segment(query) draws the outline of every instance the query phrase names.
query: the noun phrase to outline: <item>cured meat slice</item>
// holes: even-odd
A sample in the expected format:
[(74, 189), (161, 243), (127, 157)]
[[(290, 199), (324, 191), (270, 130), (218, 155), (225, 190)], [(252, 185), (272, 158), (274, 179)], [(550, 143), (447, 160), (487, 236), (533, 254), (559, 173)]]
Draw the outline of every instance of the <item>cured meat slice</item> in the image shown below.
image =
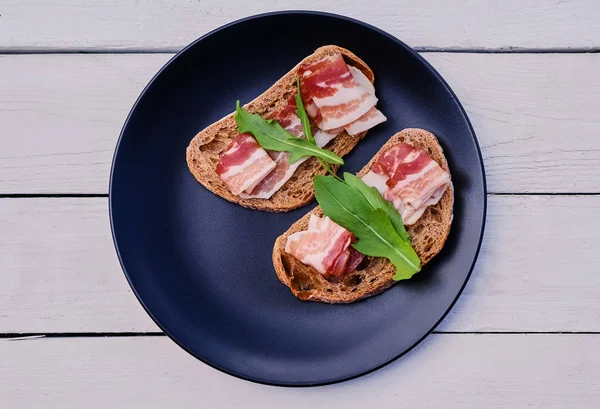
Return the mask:
[[(373, 106), (372, 108), (359, 118), (351, 123), (345, 126), (345, 130), (351, 135), (355, 135), (361, 132), (363, 132), (387, 120), (387, 119), (378, 109)], [(359, 84), (370, 92), (375, 96), (375, 90), (374, 86), (361, 70), (355, 67), (349, 66), (349, 68), (354, 78)]]
[(267, 175), (276, 167), (276, 163), (272, 159), (250, 134), (240, 134), (235, 138), (221, 155), (220, 161), (216, 168), (216, 172), (227, 185), (233, 194), (239, 195), (243, 191), (252, 189)]
[(402, 217), (404, 224), (409, 225), (414, 224), (421, 216), (428, 206), (436, 204), (450, 184), (450, 176), (422, 150), (405, 143), (395, 145), (382, 154), (371, 168), (371, 171), (363, 176), (363, 180), (367, 185), (376, 187), (386, 199), (392, 202)]
[(345, 130), (351, 135), (355, 135), (361, 132), (367, 131), (377, 125), (386, 121), (387, 119), (376, 107), (372, 107), (369, 111), (356, 120), (349, 124), (345, 126)]
[[(323, 147), (345, 129), (351, 135), (356, 135), (386, 120), (385, 116), (374, 107), (377, 101), (373, 85), (361, 70), (346, 64), (341, 54), (337, 53), (309, 64), (299, 66), (298, 74), (301, 78), (302, 95), (306, 111), (312, 119), (313, 135), (317, 146)], [(221, 155), (221, 160), (217, 167), (217, 173), (229, 187), (232, 193), (244, 198), (254, 198), (269, 199), (290, 179), (301, 164), (309, 158), (304, 158), (291, 165), (289, 163), (289, 154), (285, 152), (264, 151), (251, 135), (239, 135)], [(291, 96), (286, 106), (271, 116), (287, 131), (300, 138), (305, 138), (302, 123), (296, 113), (295, 96)]]
[(357, 68), (352, 66), (348, 66), (349, 69), (354, 78), (359, 84), (360, 85), (373, 94), (375, 94), (375, 88), (373, 84), (360, 69)]
[(312, 63), (300, 66), (299, 71), (301, 78), (302, 93), (307, 111), (319, 127), (324, 130), (329, 130), (345, 126), (358, 119), (373, 107), (377, 103), (377, 99), (372, 91), (360, 85), (345, 62), (341, 54), (336, 54), (321, 59)]
[(326, 145), (338, 135), (344, 129), (340, 129), (329, 131), (324, 131), (320, 129), (317, 129), (313, 134), (314, 139), (317, 146), (322, 148)]
[(263, 178), (254, 188), (238, 194), (243, 198), (255, 198), (268, 199), (284, 185), (292, 176), (296, 170), (307, 158), (303, 158), (293, 164), (289, 164), (289, 153), (287, 152), (268, 151), (267, 153), (275, 163), (274, 169)]
[[(284, 185), (292, 176), (296, 169), (307, 159), (303, 158), (293, 164), (289, 164), (289, 152), (268, 151), (268, 153), (276, 165), (274, 169), (252, 189), (245, 191), (239, 195), (243, 198), (257, 198), (268, 199)], [(293, 98), (291, 98), (287, 106), (272, 115), (272, 119), (274, 119), (285, 129), (292, 134), (301, 138), (305, 138), (301, 121), (295, 112), (296, 106)]]
[(405, 143), (398, 143), (382, 153), (371, 169), (373, 172), (387, 176), (389, 180), (386, 182), (389, 187), (393, 187), (397, 181), (403, 179), (412, 174), (418, 174), (431, 160), (422, 150)]
[(362, 260), (363, 256), (350, 246), (354, 238), (353, 234), (326, 217), (321, 218), (311, 214), (307, 230), (295, 233), (289, 236), (286, 244), (285, 251), (304, 263), (313, 267), (327, 278), (339, 278), (348, 272), (347, 267), (354, 270)]
[[(293, 175), (297, 168), (309, 158), (303, 158), (293, 164), (289, 165), (289, 153), (285, 152), (267, 151), (269, 155), (276, 164), (275, 168), (262, 180), (252, 189), (241, 193), (241, 198), (255, 198), (268, 199), (284, 185)], [(295, 111), (296, 107), (293, 96), (289, 101), (287, 106), (272, 115), (272, 119), (275, 119), (286, 130), (297, 137), (305, 139), (301, 122)], [(332, 140), (338, 134), (320, 130), (316, 127), (314, 136), (316, 145), (322, 147)]]
[(352, 247), (350, 247), (346, 250), (349, 254), (349, 256), (343, 274), (347, 274), (355, 270), (362, 262), (365, 256)]
[(383, 195), (389, 190), (387, 183), (388, 177), (384, 175), (376, 173), (372, 171), (368, 171), (362, 178), (363, 182), (369, 186), (374, 187)]

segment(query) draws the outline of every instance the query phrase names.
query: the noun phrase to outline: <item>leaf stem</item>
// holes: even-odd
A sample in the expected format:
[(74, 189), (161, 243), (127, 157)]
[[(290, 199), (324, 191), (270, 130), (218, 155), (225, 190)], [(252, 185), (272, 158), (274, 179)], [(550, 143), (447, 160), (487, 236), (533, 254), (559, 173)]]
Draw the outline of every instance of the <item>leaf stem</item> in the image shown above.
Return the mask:
[(343, 165), (344, 161), (332, 151), (320, 148), (314, 144), (304, 139), (299, 138), (285, 130), (277, 121), (272, 119), (266, 120), (259, 115), (250, 113), (240, 106), (239, 99), (236, 103), (236, 109), (235, 120), (238, 125), (238, 133), (244, 133), (249, 132), (255, 137), (259, 145), (268, 150), (290, 152), (290, 163), (293, 164), (302, 157), (309, 156), (315, 156), (333, 164)]
[(319, 158), (317, 158), (321, 164), (327, 171), (327, 172), (331, 174), (334, 178), (343, 183), (345, 183), (345, 181), (340, 178), (324, 161)]
[[(301, 121), (303, 127), (303, 131), (308, 141), (316, 146), (316, 141), (313, 136), (309, 121), (308, 120), (308, 116), (303, 103), (301, 93), (300, 80), (299, 76), (296, 77), (297, 93), (295, 96), (296, 106), (297, 107), (296, 112)], [(326, 170), (330, 174), (339, 181), (344, 182), (322, 159), (317, 157), (320, 163)]]

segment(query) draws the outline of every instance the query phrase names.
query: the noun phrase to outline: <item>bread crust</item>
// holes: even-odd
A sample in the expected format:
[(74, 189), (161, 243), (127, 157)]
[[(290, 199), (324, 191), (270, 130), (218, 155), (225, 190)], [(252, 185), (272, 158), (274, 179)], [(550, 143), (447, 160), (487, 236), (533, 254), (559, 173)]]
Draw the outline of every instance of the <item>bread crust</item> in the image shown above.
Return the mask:
[[(308, 204), (314, 199), (313, 177), (318, 174), (327, 174), (316, 158), (312, 157), (300, 165), (292, 177), (269, 199), (245, 199), (233, 194), (215, 171), (221, 153), (238, 134), (234, 117), (235, 113), (231, 113), (222, 119), (199, 132), (192, 140), (186, 150), (186, 158), (189, 169), (198, 182), (214, 193), (229, 201), (252, 209), (275, 212), (286, 212)], [(374, 74), (367, 64), (347, 49), (333, 45), (321, 47), (304, 59), (266, 91), (255, 99), (243, 107), (249, 111), (266, 117), (283, 108), (291, 96), (297, 92), (295, 83), (298, 69), (301, 64), (309, 63), (336, 53), (341, 53), (346, 63), (361, 70), (373, 84)], [(344, 131), (324, 147), (341, 157), (346, 156), (366, 134), (366, 131), (353, 136)], [(333, 165), (332, 169), (337, 170), (338, 166)]]
[[(364, 268), (347, 275), (340, 283), (329, 282), (315, 269), (304, 264), (284, 250), (287, 239), (291, 234), (307, 229), (310, 215), (323, 216), (322, 209), (318, 206), (296, 222), (282, 235), (277, 238), (273, 251), (273, 264), (279, 280), (289, 288), (295, 296), (301, 299), (329, 303), (349, 303), (378, 294), (394, 284), (395, 268), (387, 258), (367, 257), (368, 265)], [(406, 227), (411, 237), (411, 243), (424, 266), (443, 248), (449, 234), (453, 217), (454, 189), (452, 183), (437, 204), (429, 207), (415, 224)], [(431, 133), (422, 129), (410, 128), (393, 135), (371, 160), (357, 175), (364, 176), (382, 153), (397, 143), (404, 142), (421, 148), (448, 173), (450, 173), (443, 150), (435, 136)]]

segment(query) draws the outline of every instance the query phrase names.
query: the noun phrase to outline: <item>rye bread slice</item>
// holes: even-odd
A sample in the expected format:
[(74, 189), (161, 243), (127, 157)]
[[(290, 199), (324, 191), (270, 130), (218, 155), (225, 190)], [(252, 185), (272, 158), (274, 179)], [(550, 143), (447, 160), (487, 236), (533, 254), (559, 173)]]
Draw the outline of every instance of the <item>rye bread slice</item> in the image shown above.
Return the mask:
[[(315, 269), (304, 264), (284, 250), (288, 237), (293, 233), (307, 229), (310, 214), (324, 215), (318, 206), (295, 223), (282, 235), (275, 242), (273, 253), (274, 268), (281, 282), (290, 288), (293, 294), (300, 299), (330, 303), (348, 303), (380, 293), (394, 284), (395, 267), (386, 258), (367, 257), (359, 269), (348, 275), (339, 283), (334, 283), (327, 280)], [(412, 245), (424, 265), (434, 257), (442, 249), (448, 236), (453, 218), (453, 188), (452, 183), (437, 204), (429, 207), (415, 224), (407, 227), (411, 237)], [(450, 172), (442, 149), (436, 137), (430, 132), (420, 129), (406, 129), (391, 137), (388, 141), (363, 169), (357, 175), (364, 175), (383, 152), (396, 143), (405, 142), (421, 148), (447, 172)]]
[[(292, 177), (269, 199), (244, 199), (231, 193), (229, 189), (215, 171), (221, 153), (237, 135), (237, 125), (234, 119), (234, 112), (199, 132), (192, 140), (186, 150), (186, 156), (189, 169), (198, 182), (214, 193), (231, 202), (253, 209), (276, 212), (286, 212), (307, 204), (314, 199), (313, 177), (318, 174), (327, 174), (316, 158), (312, 157), (300, 165)], [(290, 97), (297, 92), (296, 83), (297, 70), (301, 64), (309, 63), (338, 52), (342, 54), (346, 63), (361, 70), (372, 83), (374, 79), (374, 75), (370, 68), (359, 58), (351, 52), (338, 46), (328, 45), (319, 48), (311, 55), (306, 58), (257, 98), (244, 106), (248, 111), (266, 117), (285, 106)], [(324, 147), (342, 157), (349, 153), (362, 138), (366, 135), (366, 131), (353, 136), (344, 131)], [(333, 171), (337, 170), (338, 166), (332, 166)]]

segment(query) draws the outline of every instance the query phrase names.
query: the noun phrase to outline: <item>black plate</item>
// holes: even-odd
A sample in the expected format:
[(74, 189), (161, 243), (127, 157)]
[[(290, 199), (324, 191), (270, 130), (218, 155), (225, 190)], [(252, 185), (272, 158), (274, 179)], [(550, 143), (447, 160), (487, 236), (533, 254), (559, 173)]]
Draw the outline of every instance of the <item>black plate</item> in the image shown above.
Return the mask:
[[(372, 371), (405, 353), (431, 332), (453, 305), (467, 281), (478, 252), (484, 228), (486, 205), (485, 177), (478, 143), (462, 106), (436, 71), (408, 46), (379, 29), (346, 17), (314, 12), (284, 12), (255, 16), (227, 25), (197, 40), (172, 59), (151, 81), (134, 106), (124, 126), (113, 161), (109, 202), (114, 241), (124, 272), (139, 301), (162, 330), (187, 351), (211, 366), (233, 375), (261, 383), (298, 386), (324, 384), (344, 380)], [(282, 215), (249, 210), (225, 201), (198, 184), (188, 170), (184, 151), (195, 133), (234, 110), (236, 98), (245, 103), (258, 96), (298, 62), (321, 45), (334, 44), (349, 48), (367, 63), (375, 73), (379, 107), (389, 119), (385, 124), (375, 127), (346, 159), (346, 171), (357, 172), (393, 134), (406, 127), (423, 127), (437, 135), (446, 152), (455, 185), (455, 220), (445, 249), (412, 280), (397, 285), (378, 296), (349, 305), (329, 305), (298, 300), (278, 281), (270, 261), (274, 239), (314, 206), (311, 205)]]

